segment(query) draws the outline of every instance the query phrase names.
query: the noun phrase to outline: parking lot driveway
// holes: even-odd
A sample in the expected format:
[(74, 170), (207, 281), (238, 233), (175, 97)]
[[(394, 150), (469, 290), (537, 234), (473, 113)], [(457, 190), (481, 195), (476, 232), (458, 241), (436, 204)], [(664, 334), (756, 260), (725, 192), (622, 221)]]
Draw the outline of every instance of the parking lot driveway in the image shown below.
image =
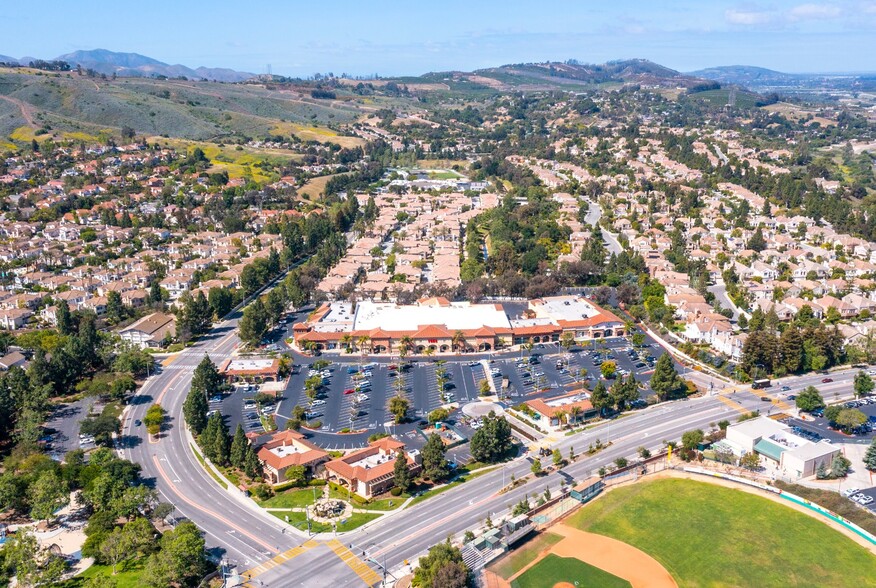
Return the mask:
[(56, 432), (52, 435), (50, 454), (54, 456), (61, 457), (69, 451), (78, 449), (80, 445), (78, 437), (81, 421), (87, 417), (92, 406), (97, 400), (92, 397), (86, 397), (75, 402), (58, 407), (46, 424), (47, 428)]

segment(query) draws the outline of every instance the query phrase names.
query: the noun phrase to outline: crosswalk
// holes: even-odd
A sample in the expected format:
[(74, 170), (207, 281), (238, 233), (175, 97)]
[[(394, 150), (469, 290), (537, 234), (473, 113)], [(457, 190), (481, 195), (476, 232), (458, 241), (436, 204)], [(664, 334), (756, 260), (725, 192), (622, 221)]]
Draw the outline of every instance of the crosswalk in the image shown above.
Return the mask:
[(382, 581), (382, 577), (338, 540), (334, 539), (326, 543), (337, 556), (349, 567), (365, 582), (367, 586), (374, 586)]
[(240, 575), (247, 581), (244, 586), (253, 586), (249, 582), (258, 576), (298, 556), (319, 545), (319, 541), (309, 540), (303, 544), (283, 552), (251, 569), (244, 572)]

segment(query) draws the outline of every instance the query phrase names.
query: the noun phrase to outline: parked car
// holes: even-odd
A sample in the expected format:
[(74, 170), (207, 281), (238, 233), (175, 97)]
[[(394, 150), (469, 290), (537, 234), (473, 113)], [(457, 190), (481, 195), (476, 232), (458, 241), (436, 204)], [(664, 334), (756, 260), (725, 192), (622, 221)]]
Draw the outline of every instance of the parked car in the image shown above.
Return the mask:
[(345, 389), (344, 392), (345, 395), (353, 394), (356, 391), (352, 388), (348, 388), (350, 389)]

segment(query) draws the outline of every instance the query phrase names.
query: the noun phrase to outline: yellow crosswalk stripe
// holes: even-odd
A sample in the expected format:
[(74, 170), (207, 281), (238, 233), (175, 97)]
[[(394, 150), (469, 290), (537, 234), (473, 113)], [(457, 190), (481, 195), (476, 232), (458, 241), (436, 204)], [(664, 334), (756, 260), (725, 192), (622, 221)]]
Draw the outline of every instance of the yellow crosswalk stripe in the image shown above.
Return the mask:
[(381, 581), (382, 577), (339, 541), (335, 539), (328, 542), (327, 544), (338, 557), (349, 567), (369, 586), (373, 586)]
[(741, 413), (745, 414), (749, 412), (745, 407), (723, 395), (719, 395), (718, 398), (720, 401)]
[(255, 567), (244, 572), (240, 575), (248, 581), (304, 553), (315, 546), (319, 545), (319, 541), (309, 540), (298, 547), (297, 546), (279, 554)]

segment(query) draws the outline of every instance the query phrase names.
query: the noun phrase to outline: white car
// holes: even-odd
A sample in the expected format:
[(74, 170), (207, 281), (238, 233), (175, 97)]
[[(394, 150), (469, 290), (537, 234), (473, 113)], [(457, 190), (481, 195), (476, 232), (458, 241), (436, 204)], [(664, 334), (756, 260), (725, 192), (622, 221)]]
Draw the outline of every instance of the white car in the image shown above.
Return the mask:
[(874, 502), (874, 498), (870, 496), (864, 494), (862, 498), (858, 500), (859, 504), (866, 506)]
[(847, 497), (848, 498), (856, 494), (860, 493), (860, 489), (856, 488), (850, 488), (842, 491), (843, 496)]
[(326, 401), (321, 399), (317, 399), (319, 400), (314, 400), (312, 403), (313, 406), (321, 406), (326, 404)]
[(262, 407), (261, 412), (261, 413), (265, 415), (270, 414), (274, 412), (276, 407), (273, 405), (269, 405)]

